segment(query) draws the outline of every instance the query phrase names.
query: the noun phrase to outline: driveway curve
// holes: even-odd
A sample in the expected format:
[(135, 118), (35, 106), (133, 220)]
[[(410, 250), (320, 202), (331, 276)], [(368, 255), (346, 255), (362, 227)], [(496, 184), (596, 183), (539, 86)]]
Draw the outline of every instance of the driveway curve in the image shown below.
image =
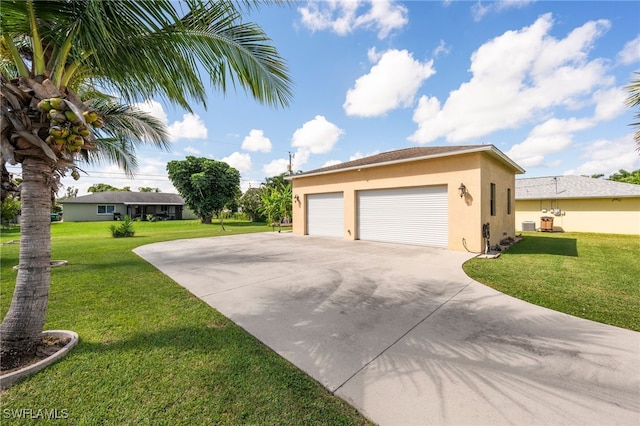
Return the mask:
[(334, 392), (379, 425), (474, 424), (625, 424), (640, 425), (640, 333), (592, 322), (542, 308), (499, 293), (467, 277), (460, 266), (473, 255), (433, 248), (300, 236), (289, 233), (263, 233), (173, 241), (142, 246), (133, 251)]

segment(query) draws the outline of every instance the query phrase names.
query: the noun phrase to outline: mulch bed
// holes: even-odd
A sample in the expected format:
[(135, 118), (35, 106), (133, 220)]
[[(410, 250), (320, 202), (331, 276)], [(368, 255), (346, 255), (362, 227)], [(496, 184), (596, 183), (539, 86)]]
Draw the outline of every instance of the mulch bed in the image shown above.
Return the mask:
[(59, 338), (61, 337), (44, 336), (39, 346), (37, 347), (36, 354), (32, 356), (19, 359), (11, 359), (4, 356), (0, 368), (0, 375), (4, 375), (23, 368), (27, 367), (51, 356), (60, 350), (70, 342), (71, 338), (67, 337)]

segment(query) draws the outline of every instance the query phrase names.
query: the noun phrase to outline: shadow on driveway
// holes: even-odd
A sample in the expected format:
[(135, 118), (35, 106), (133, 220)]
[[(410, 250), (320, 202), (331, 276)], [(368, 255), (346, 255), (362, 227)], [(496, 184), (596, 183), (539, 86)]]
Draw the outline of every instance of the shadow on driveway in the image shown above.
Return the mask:
[(517, 300), (473, 281), (462, 272), (461, 265), (472, 255), (431, 248), (295, 236), (291, 234), (264, 233), (161, 243), (138, 248), (134, 251), (287, 359), (380, 424), (637, 424), (640, 419), (640, 333), (579, 319)]

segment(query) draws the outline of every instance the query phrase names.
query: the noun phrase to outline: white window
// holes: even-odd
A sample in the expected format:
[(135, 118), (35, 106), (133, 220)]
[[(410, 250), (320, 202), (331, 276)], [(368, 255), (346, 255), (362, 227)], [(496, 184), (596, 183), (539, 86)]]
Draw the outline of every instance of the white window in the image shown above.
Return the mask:
[(109, 215), (114, 213), (115, 211), (115, 206), (113, 205), (98, 205), (97, 208), (97, 214), (100, 215)]

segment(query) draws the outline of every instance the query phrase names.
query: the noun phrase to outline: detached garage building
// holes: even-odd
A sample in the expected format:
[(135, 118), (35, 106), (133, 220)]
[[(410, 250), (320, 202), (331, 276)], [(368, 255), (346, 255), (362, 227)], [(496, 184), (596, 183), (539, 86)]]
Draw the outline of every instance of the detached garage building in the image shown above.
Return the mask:
[(293, 181), (293, 230), (294, 234), (336, 237), (351, 240), (364, 240), (440, 247), (454, 250), (480, 252), (484, 250), (483, 225), (489, 223), (491, 245), (507, 237), (515, 237), (515, 174), (523, 174), (524, 170), (492, 145), (443, 147), (417, 147), (388, 152), (287, 177)]

